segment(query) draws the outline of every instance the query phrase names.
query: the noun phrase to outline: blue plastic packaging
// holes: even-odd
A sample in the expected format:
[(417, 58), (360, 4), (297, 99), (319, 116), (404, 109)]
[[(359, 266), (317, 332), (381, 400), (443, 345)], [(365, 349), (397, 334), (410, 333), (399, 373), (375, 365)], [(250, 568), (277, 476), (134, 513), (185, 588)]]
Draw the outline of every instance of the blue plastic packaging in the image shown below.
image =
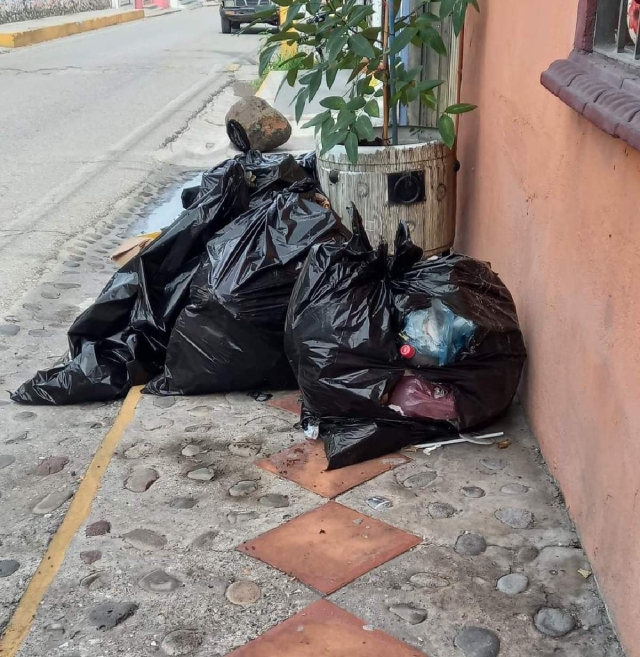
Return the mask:
[(400, 336), (406, 343), (411, 345), (422, 358), (433, 359), (433, 365), (443, 366), (453, 362), (462, 349), (467, 346), (469, 340), (475, 331), (476, 325), (471, 321), (457, 315), (438, 299), (433, 299), (431, 307), (426, 309), (414, 311), (406, 315), (404, 326)]

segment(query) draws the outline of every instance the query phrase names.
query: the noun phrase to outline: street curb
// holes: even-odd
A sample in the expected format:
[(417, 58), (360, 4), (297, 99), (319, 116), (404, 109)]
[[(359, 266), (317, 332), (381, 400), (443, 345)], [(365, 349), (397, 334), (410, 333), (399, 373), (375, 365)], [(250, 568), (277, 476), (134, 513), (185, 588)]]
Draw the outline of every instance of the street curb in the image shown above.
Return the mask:
[(64, 37), (138, 20), (144, 19), (144, 10), (133, 10), (116, 14), (74, 22), (65, 23), (22, 31), (0, 33), (0, 47), (15, 48), (27, 46)]

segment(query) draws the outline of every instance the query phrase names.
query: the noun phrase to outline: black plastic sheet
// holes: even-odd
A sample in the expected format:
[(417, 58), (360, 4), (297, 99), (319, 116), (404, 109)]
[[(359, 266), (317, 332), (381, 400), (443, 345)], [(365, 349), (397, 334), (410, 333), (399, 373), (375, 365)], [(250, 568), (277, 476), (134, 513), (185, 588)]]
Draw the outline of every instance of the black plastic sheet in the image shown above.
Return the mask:
[[(374, 250), (369, 243), (360, 218), (354, 208), (352, 219), (355, 234), (347, 245), (327, 244), (313, 247), (295, 287), (289, 307), (285, 337), (286, 350), (303, 396), (303, 425), (318, 424), (331, 469), (380, 456), (416, 442), (425, 442), (489, 424), (510, 406), (517, 389), (526, 354), (513, 299), (505, 286), (487, 264), (456, 253), (433, 261), (421, 260), (422, 250), (411, 242), (405, 225), (399, 228), (393, 257), (389, 257), (384, 243)], [(468, 345), (449, 366), (412, 368), (411, 373), (454, 390), (458, 419), (454, 421), (438, 421), (405, 417), (387, 405), (389, 394), (410, 366), (398, 354), (398, 336), (404, 317), (411, 311), (428, 308), (433, 299), (439, 299), (458, 315), (473, 321), (477, 327)]]
[[(190, 301), (191, 284), (197, 273), (209, 263), (207, 246), (217, 232), (252, 208), (259, 208), (292, 185), (308, 179), (308, 172), (291, 155), (275, 154), (264, 156), (256, 152), (249, 152), (226, 161), (203, 174), (202, 184), (189, 190), (182, 198), (188, 208), (154, 241), (115, 274), (93, 304), (75, 320), (69, 331), (69, 355), (65, 362), (51, 369), (39, 372), (10, 396), (14, 401), (32, 404), (65, 404), (116, 399), (125, 395), (132, 385), (144, 384), (163, 371), (167, 347), (175, 322)], [(300, 158), (306, 164), (309, 158)]]

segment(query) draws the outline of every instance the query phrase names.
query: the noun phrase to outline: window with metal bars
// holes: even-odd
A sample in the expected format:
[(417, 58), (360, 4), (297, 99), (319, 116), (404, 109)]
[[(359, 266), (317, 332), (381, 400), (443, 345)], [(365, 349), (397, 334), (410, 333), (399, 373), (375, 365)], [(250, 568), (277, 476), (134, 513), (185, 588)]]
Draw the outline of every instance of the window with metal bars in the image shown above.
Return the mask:
[(640, 64), (640, 40), (638, 36), (640, 16), (640, 0), (599, 0), (596, 13), (596, 19), (593, 49), (607, 56), (630, 63)]

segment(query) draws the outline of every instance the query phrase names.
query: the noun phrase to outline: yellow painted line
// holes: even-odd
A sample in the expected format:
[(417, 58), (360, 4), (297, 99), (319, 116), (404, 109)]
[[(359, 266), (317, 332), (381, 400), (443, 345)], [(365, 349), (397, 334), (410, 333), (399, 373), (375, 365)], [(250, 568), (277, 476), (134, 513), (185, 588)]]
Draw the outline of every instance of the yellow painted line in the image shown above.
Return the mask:
[(144, 10), (132, 10), (120, 13), (74, 22), (70, 22), (22, 31), (12, 32), (0, 32), (0, 47), (14, 48), (21, 47), (89, 31), (142, 19), (145, 17)]
[(17, 654), (29, 631), (39, 606), (61, 567), (68, 548), (72, 540), (89, 515), (93, 501), (100, 487), (103, 476), (124, 433), (134, 415), (136, 406), (141, 396), (142, 386), (131, 388), (113, 425), (95, 454), (60, 526), (53, 538), (6, 629), (0, 641), (0, 656), (5, 657), (13, 657)]
[[(298, 50), (297, 43), (289, 44), (282, 42), (280, 50), (280, 54), (283, 59), (289, 58), (295, 55)], [(288, 7), (280, 7), (280, 25), (283, 25), (287, 18)]]

